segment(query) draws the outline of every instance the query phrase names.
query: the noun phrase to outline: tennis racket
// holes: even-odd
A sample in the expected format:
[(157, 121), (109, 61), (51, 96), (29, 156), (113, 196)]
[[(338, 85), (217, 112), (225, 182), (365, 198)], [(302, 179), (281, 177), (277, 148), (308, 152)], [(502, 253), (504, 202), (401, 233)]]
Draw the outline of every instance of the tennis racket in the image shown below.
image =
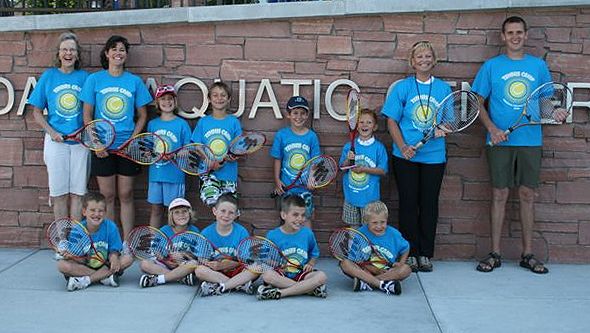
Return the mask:
[[(503, 132), (507, 135), (511, 133), (518, 128), (531, 125), (552, 124), (563, 124), (555, 118), (561, 115), (565, 118), (571, 111), (573, 104), (573, 100), (567, 97), (573, 94), (566, 84), (558, 82), (547, 82), (534, 90), (527, 99), (521, 113), (513, 124)], [(487, 144), (492, 145), (491, 140)]]
[(171, 249), (171, 243), (169, 239), (162, 231), (157, 228), (149, 226), (139, 226), (132, 229), (127, 238), (127, 243), (132, 254), (137, 258), (141, 260), (162, 260), (168, 257)]
[(329, 247), (333, 256), (339, 260), (349, 260), (361, 266), (379, 264), (389, 266), (391, 266), (391, 262), (375, 247), (365, 235), (356, 229), (348, 227), (338, 229), (332, 233), (329, 239)]
[(111, 122), (105, 119), (98, 119), (88, 123), (81, 128), (68, 135), (63, 135), (62, 137), (64, 141), (75, 141), (80, 143), (85, 147), (93, 151), (101, 151), (107, 149), (112, 144), (115, 139), (115, 129)]
[(149, 133), (141, 133), (132, 137), (115, 150), (108, 151), (110, 153), (121, 156), (141, 165), (151, 165), (161, 160), (166, 152), (166, 142), (161, 137), (156, 134), (148, 132)]
[[(327, 186), (335, 179), (338, 171), (338, 166), (335, 160), (330, 155), (319, 155), (307, 161), (292, 182), (283, 190), (286, 191), (295, 187), (302, 187), (309, 190), (313, 190)], [(272, 199), (279, 195), (275, 192), (269, 194)]]
[(230, 143), (227, 156), (224, 159), (224, 161), (231, 157), (240, 157), (244, 156), (249, 155), (261, 149), (264, 145), (266, 141), (266, 137), (263, 133), (255, 131), (251, 131), (249, 132), (245, 132), (236, 138)]
[[(346, 118), (348, 126), (349, 131), (350, 147), (351, 152), (355, 153), (355, 140), (357, 132), (357, 128), (360, 111), (360, 93), (355, 89), (349, 89), (347, 97)], [(351, 159), (349, 162), (351, 166), (355, 164), (355, 161)]]
[(195, 143), (190, 143), (172, 152), (165, 154), (163, 158), (165, 160), (171, 160), (179, 169), (188, 174), (197, 176), (205, 174), (211, 170), (215, 157), (210, 148), (206, 145)]
[(67, 258), (68, 256), (75, 261), (83, 261), (93, 268), (98, 268), (107, 263), (106, 255), (98, 252), (86, 227), (80, 222), (67, 218), (61, 218), (52, 222), (47, 229), (46, 235), (49, 245), (57, 253)]
[(438, 129), (448, 134), (460, 132), (470, 126), (478, 118), (480, 107), (478, 96), (469, 91), (461, 90), (453, 92), (445, 97), (436, 110), (434, 116), (431, 128), (426, 131), (422, 140), (417, 143), (413, 148), (418, 149), (435, 137), (435, 131)]
[(191, 231), (184, 231), (186, 232), (179, 233), (173, 236), (170, 241), (171, 241), (170, 255), (173, 259), (175, 261), (179, 263), (192, 265), (196, 266), (204, 263), (208, 261), (213, 260), (216, 254), (215, 248), (211, 242), (199, 233)]
[(275, 243), (268, 239), (260, 236), (252, 236), (242, 240), (237, 247), (237, 256), (239, 261), (246, 266), (247, 269), (256, 273), (264, 273), (264, 272), (281, 268), (292, 267), (298, 270), (304, 269), (298, 263), (294, 263), (285, 256)]

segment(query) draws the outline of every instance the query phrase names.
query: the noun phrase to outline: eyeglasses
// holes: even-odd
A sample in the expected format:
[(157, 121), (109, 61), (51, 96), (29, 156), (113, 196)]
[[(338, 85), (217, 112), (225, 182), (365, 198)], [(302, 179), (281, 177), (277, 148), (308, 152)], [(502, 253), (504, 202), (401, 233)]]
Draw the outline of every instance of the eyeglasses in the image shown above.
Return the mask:
[(60, 47), (59, 52), (64, 53), (77, 53), (78, 50), (74, 48), (61, 48)]

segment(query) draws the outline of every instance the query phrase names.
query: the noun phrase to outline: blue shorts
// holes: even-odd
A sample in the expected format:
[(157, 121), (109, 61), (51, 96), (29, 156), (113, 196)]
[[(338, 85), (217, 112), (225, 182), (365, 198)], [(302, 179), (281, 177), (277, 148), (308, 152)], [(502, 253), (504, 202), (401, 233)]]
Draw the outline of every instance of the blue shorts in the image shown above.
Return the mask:
[(185, 184), (181, 183), (152, 182), (149, 182), (148, 189), (148, 196), (147, 201), (151, 204), (157, 204), (167, 206), (169, 205), (171, 201), (175, 199), (175, 198), (184, 197), (185, 193)]

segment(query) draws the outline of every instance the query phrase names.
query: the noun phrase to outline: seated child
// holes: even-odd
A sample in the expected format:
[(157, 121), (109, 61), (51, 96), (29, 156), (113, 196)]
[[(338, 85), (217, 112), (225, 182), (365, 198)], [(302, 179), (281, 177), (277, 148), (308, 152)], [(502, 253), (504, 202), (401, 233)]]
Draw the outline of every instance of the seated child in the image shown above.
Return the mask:
[(380, 201), (376, 201), (367, 204), (363, 210), (363, 219), (364, 225), (357, 230), (363, 233), (380, 253), (383, 258), (388, 260), (390, 264), (382, 265), (384, 264), (372, 260), (366, 265), (359, 265), (349, 260), (344, 260), (340, 262), (340, 268), (348, 276), (353, 278), (353, 291), (361, 291), (378, 289), (388, 294), (401, 295), (401, 281), (407, 278), (411, 273), (410, 267), (405, 263), (409, 253), (409, 243), (402, 237), (400, 232), (394, 228), (387, 225), (388, 215), (388, 210), (385, 204)]

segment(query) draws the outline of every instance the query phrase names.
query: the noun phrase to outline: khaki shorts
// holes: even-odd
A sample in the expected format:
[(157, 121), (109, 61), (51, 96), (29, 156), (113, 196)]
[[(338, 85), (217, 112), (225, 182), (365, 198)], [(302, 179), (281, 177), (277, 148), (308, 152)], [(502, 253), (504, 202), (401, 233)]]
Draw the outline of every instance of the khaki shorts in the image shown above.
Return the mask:
[(537, 188), (539, 183), (539, 178), (542, 154), (542, 147), (504, 146), (491, 147), (487, 146), (486, 152), (492, 185), (495, 188), (509, 188), (523, 186), (531, 188)]

